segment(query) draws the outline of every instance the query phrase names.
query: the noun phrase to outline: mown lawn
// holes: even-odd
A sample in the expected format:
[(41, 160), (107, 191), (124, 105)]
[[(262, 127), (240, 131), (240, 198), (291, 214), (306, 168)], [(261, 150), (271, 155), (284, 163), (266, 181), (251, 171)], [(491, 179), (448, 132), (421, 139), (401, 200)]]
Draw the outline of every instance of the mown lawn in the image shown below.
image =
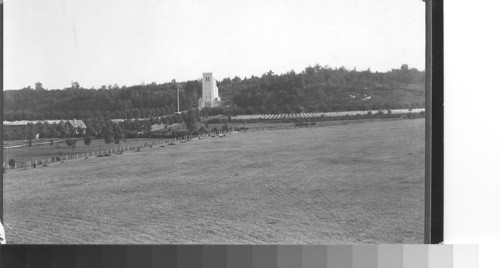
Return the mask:
[(221, 138), (204, 139), (105, 157), (76, 160), (34, 169), (7, 172), (4, 176), (4, 218), (8, 243), (179, 243), (227, 244), (242, 243), (283, 244), (422, 243), (424, 235), (424, 119), (411, 120), (379, 121), (344, 125), (237, 133)]

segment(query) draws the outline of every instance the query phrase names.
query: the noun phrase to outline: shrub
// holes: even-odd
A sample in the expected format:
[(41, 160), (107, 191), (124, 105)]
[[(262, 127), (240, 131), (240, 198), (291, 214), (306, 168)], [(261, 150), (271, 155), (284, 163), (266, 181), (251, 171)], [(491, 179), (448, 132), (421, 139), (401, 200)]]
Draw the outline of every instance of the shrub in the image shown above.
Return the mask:
[(228, 123), (228, 119), (226, 118), (213, 118), (211, 119), (210, 119), (206, 121), (206, 125), (211, 124), (223, 124)]
[(173, 132), (167, 134), (167, 138), (176, 138), (183, 137), (189, 135), (189, 131), (185, 130), (176, 130), (172, 131)]
[(207, 133), (207, 129), (203, 126), (200, 126), (199, 130), (197, 131), (201, 134)]
[(8, 166), (14, 167), (16, 163), (14, 159), (10, 159), (8, 163), (10, 165)]
[(89, 146), (92, 140), (93, 139), (89, 136), (86, 136), (84, 139), (84, 144), (88, 146)]
[(77, 140), (75, 139), (67, 139), (66, 142), (66, 144), (74, 149), (75, 149), (77, 142)]

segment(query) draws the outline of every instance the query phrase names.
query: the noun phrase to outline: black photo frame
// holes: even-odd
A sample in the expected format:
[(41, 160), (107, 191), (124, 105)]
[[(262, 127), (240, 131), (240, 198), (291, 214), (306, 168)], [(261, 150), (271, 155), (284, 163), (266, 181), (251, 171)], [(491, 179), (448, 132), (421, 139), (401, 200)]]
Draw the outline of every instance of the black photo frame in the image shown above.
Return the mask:
[[(426, 136), (425, 171), (425, 231), (424, 244), (438, 244), (443, 242), (443, 198), (444, 194), (443, 181), (444, 174), (443, 169), (443, 92), (444, 88), (443, 79), (443, 0), (424, 0), (426, 7), (426, 78), (425, 85), (426, 113), (425, 132)], [(64, 246), (30, 245), (2, 245), (0, 249), (0, 267), (7, 267), (12, 264), (36, 263), (38, 259), (43, 259), (45, 263), (54, 263), (54, 258), (76, 258), (76, 251), (93, 252), (109, 246), (100, 246), (70, 245)], [(3, 223), (3, 174), (0, 174), (0, 219)], [(2, 47), (0, 58), (2, 62), (0, 80), (3, 90), (3, 25), (0, 31)], [(53, 251), (61, 252), (61, 250), (70, 254), (53, 255), (51, 260), (46, 259)], [(131, 250), (140, 254), (144, 248), (140, 246), (132, 246)], [(3, 23), (3, 5), (0, 5), (0, 17)], [(3, 125), (0, 125), (0, 139), (3, 139)], [(119, 248), (120, 256), (124, 257), (123, 249)], [(3, 119), (3, 109), (1, 109), (0, 115)], [(150, 246), (154, 249), (162, 246)], [(3, 93), (0, 100), (3, 104)], [(1, 154), (3, 160), (3, 150)]]

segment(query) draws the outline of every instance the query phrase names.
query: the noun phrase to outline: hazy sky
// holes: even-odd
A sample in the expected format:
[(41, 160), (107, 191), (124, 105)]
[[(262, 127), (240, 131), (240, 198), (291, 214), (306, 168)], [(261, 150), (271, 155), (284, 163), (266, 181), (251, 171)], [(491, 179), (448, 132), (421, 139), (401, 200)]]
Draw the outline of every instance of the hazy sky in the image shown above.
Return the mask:
[(260, 75), (270, 70), (281, 74), (290, 70), (301, 71), (309, 65), (319, 64), (334, 67), (344, 66), (350, 69), (355, 67), (359, 70), (386, 71), (405, 64), (423, 70), (425, 65), (425, 3), (420, 0), (182, 0), (42, 0), (9, 0), (4, 3), (4, 89), (18, 89), (41, 81), (46, 89), (69, 87), (72, 80), (85, 87), (98, 87), (111, 84), (126, 85), (155, 82), (162, 83), (175, 79), (181, 81), (201, 78), (202, 72), (213, 72), (218, 79), (226, 77)]

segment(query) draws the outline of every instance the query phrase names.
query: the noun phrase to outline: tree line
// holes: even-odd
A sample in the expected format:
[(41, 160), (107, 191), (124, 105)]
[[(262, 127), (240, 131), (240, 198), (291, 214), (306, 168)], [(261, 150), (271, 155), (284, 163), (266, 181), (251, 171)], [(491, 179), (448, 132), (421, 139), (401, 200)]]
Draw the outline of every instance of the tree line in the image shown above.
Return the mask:
[(155, 83), (126, 87), (110, 86), (97, 89), (92, 88), (88, 89), (81, 87), (77, 83), (73, 83), (71, 87), (59, 90), (47, 90), (40, 86), (36, 88), (27, 87), (20, 90), (4, 90), (4, 120), (8, 121), (25, 120), (63, 120), (96, 118), (115, 119), (149, 118), (172, 114), (177, 111), (177, 87), (180, 87), (180, 110), (185, 110), (194, 107), (197, 103), (199, 93), (201, 96), (201, 81), (191, 81), (180, 83), (173, 81), (159, 85)]
[(221, 91), (225, 92), (225, 86), (235, 93), (232, 97), (232, 114), (264, 114), (314, 112), (327, 112), (361, 110), (371, 110), (424, 107), (425, 97), (424, 85), (425, 81), (425, 73), (414, 68), (410, 68), (406, 65), (402, 65), (400, 69), (395, 69), (384, 73), (378, 72), (350, 70), (342, 67), (333, 69), (327, 66), (308, 67), (300, 73), (295, 73), (293, 70), (284, 74), (277, 75), (270, 71), (259, 78), (254, 77), (240, 81), (238, 78), (231, 80), (226, 79), (221, 82)]
[[(346, 110), (387, 109), (424, 107), (424, 91), (425, 73), (405, 65), (387, 72), (373, 72), (369, 69), (362, 71), (316, 65), (307, 67), (301, 72), (290, 71), (279, 75), (270, 71), (259, 77), (255, 76), (248, 78), (224, 78), (217, 83), (224, 107), (202, 110), (202, 115), (233, 114), (321, 112)], [(176, 89), (180, 88), (179, 101), (181, 111), (197, 107), (202, 91), (201, 79), (182, 82), (173, 81), (160, 84), (154, 83), (130, 86), (107, 85), (98, 89), (81, 87), (77, 82), (72, 82), (69, 88), (50, 90), (44, 88), (42, 83), (36, 82), (34, 89), (29, 86), (19, 90), (4, 90), (4, 120), (11, 121), (20, 120), (79, 119), (96, 120), (150, 118), (171, 115), (177, 111), (177, 100)]]
[(120, 143), (120, 141), (124, 141), (128, 138), (149, 137), (154, 136), (152, 132), (152, 126), (156, 124), (162, 124), (166, 126), (176, 123), (185, 123), (189, 130), (194, 131), (193, 127), (200, 118), (201, 112), (197, 109), (190, 109), (187, 113), (168, 115), (167, 116), (151, 118), (143, 120), (127, 119), (121, 122), (116, 122), (102, 117), (96, 118), (82, 119), (86, 126), (85, 130), (80, 127), (75, 128), (70, 124), (63, 121), (56, 123), (40, 122), (23, 125), (3, 125), (3, 136), (4, 140), (27, 140), (30, 145), (34, 139), (63, 139), (72, 140), (76, 138), (84, 138), (87, 140), (98, 139), (102, 139), (107, 143)]

